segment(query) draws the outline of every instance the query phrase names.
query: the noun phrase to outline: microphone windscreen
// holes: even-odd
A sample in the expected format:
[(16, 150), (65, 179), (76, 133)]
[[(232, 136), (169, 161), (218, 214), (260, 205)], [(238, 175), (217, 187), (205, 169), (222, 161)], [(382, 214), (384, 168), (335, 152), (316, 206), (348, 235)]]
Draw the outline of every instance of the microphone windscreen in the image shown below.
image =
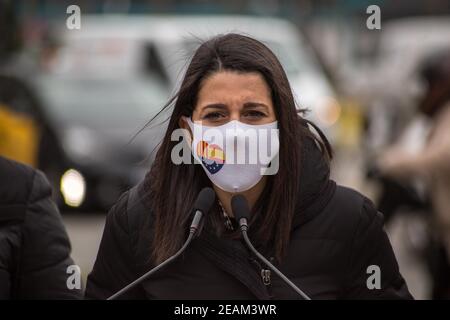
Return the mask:
[(198, 210), (202, 212), (204, 214), (208, 213), (212, 206), (215, 200), (215, 193), (213, 189), (209, 187), (206, 187), (201, 190), (196, 199), (193, 209), (194, 211)]
[(246, 198), (242, 195), (239, 194), (232, 197), (231, 202), (232, 211), (236, 220), (238, 221), (242, 218), (244, 218), (248, 220), (250, 215), (250, 210)]

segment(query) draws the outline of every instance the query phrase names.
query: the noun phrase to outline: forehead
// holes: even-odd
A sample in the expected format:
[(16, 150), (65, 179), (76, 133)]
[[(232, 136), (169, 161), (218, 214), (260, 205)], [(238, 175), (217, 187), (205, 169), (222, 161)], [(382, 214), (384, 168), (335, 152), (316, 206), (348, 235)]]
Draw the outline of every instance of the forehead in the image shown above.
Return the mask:
[(267, 100), (271, 99), (269, 86), (262, 75), (256, 72), (249, 72), (243, 73), (232, 71), (219, 71), (210, 76), (203, 81), (198, 94), (198, 102), (214, 99), (250, 99), (255, 98)]

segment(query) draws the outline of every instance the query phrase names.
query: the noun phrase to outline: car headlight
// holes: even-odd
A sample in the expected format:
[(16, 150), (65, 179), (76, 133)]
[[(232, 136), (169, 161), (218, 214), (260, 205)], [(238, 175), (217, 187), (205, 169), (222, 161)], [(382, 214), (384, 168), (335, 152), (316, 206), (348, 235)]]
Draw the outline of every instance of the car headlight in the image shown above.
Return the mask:
[(85, 197), (86, 189), (86, 182), (82, 174), (76, 170), (72, 169), (69, 169), (62, 175), (60, 183), (60, 189), (63, 196), (65, 202), (68, 206), (75, 207), (79, 207), (83, 202)]

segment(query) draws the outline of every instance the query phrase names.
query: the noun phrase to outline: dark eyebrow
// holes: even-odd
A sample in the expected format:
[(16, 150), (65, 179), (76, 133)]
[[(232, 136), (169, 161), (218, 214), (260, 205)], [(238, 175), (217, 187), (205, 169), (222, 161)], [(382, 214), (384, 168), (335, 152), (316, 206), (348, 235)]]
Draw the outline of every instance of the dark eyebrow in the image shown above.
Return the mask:
[[(267, 105), (263, 103), (257, 102), (246, 102), (245, 104), (244, 102), (243, 108), (247, 109), (258, 108), (263, 108), (267, 111), (269, 111), (269, 109)], [(203, 110), (210, 109), (227, 109), (227, 107), (225, 104), (219, 103), (211, 103), (213, 104), (209, 104), (204, 107), (203, 106)]]
[(213, 104), (209, 104), (204, 107), (203, 110), (210, 109), (227, 109), (226, 105), (224, 104), (219, 103), (215, 103)]

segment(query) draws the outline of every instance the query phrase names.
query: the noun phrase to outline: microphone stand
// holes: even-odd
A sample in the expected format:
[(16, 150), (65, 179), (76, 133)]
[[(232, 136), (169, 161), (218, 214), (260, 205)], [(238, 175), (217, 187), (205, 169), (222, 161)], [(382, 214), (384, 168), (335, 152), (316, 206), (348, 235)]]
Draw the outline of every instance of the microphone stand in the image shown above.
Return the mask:
[(176, 259), (184, 252), (189, 245), (193, 238), (197, 230), (200, 221), (202, 217), (202, 211), (196, 211), (193, 221), (191, 225), (189, 234), (187, 239), (184, 244), (176, 253), (166, 260), (140, 277), (123, 288), (108, 298), (106, 300), (114, 300), (140, 283), (156, 272)]

